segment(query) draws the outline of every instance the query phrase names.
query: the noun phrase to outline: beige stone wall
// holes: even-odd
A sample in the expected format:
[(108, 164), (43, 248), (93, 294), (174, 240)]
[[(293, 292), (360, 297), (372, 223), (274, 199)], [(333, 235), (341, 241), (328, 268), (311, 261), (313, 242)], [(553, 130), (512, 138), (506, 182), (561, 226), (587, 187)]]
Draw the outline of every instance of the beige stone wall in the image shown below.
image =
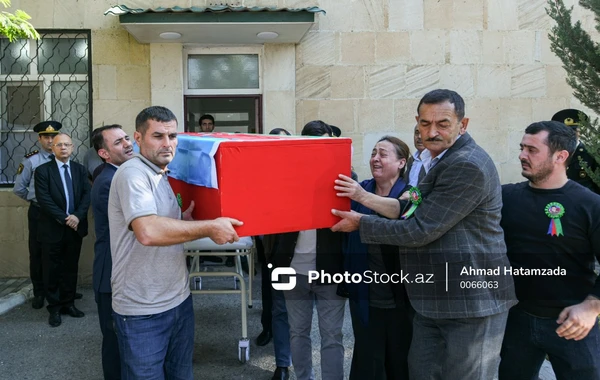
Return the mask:
[(263, 122), (264, 132), (267, 133), (272, 129), (280, 127), (287, 129), (294, 133), (294, 127), (296, 123), (295, 92), (296, 87), (295, 58), (295, 45), (291, 44), (265, 44), (263, 49), (262, 60), (263, 114)]
[(0, 277), (11, 277), (16, 276), (25, 277), (29, 272), (28, 268), (29, 262), (27, 242), (28, 231), (27, 224), (27, 210), (28, 204), (13, 194), (7, 189), (0, 189)]
[[(327, 15), (317, 15), (318, 23), (296, 48), (296, 129), (300, 130), (307, 121), (320, 119), (340, 127), (344, 135), (353, 138), (354, 152), (353, 163), (361, 178), (369, 178), (368, 160), (375, 141), (382, 135), (388, 133), (400, 137), (412, 147), (412, 133), (418, 101), (427, 91), (437, 88), (449, 88), (458, 92), (466, 99), (469, 132), (493, 156), (503, 183), (521, 181), (517, 157), (522, 131), (531, 122), (550, 118), (558, 110), (569, 107), (582, 107), (571, 96), (572, 90), (566, 83), (560, 61), (550, 50), (547, 34), (552, 20), (545, 14), (546, 0), (371, 0), (349, 1), (320, 0), (309, 2), (326, 10)], [(575, 14), (591, 31), (594, 24), (590, 16), (576, 7)], [(308, 1), (283, 1), (283, 5), (308, 6)], [(576, 0), (568, 0), (567, 5), (574, 5)]]

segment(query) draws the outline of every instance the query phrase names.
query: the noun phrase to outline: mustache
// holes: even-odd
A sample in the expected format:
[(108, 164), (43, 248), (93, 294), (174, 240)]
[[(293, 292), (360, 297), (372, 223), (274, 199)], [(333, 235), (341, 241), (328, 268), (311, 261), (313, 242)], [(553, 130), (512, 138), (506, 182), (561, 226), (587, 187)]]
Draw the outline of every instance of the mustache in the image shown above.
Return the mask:
[(432, 138), (428, 138), (422, 141), (433, 142), (437, 141), (441, 141), (443, 140), (439, 137), (436, 137)]
[(532, 166), (531, 165), (528, 161), (524, 160), (520, 160), (520, 161), (522, 165), (524, 164), (528, 166)]

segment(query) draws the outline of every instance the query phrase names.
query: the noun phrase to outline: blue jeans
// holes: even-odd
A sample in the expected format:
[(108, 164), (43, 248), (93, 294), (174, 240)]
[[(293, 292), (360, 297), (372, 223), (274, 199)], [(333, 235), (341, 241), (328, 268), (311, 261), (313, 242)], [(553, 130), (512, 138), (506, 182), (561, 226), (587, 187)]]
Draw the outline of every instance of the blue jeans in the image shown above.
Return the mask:
[[(279, 290), (271, 289), (272, 293), (272, 329), (273, 341), (276, 364), (277, 367), (288, 367), (292, 365), (290, 345), (290, 335), (287, 310), (285, 302), (285, 297), (283, 291)], [(268, 288), (271, 288), (270, 283)]]
[(192, 365), (194, 341), (194, 314), (191, 294), (186, 300), (176, 307), (162, 313), (152, 315), (126, 316), (114, 312), (113, 316), (118, 338), (122, 369), (122, 380), (130, 380), (150, 379), (155, 380), (193, 380), (193, 369)]
[(537, 379), (540, 368), (547, 354), (558, 380), (600, 380), (600, 331), (597, 324), (593, 327), (585, 338), (579, 341), (567, 340), (558, 336), (555, 331), (559, 326), (556, 322), (556, 318), (545, 318), (533, 316), (519, 309), (512, 308), (509, 315), (501, 353), (500, 380), (524, 380)]

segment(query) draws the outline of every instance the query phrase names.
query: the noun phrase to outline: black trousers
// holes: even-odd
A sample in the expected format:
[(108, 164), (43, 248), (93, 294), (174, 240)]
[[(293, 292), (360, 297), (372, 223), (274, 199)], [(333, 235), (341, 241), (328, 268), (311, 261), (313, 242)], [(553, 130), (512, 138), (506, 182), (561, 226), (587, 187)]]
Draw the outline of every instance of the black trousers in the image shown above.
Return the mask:
[(261, 295), (262, 305), (261, 322), (263, 330), (272, 331), (272, 297), (270, 275), (271, 271), (267, 266), (267, 260), (264, 253), (264, 247), (261, 238), (255, 237), (258, 260), (261, 262)]
[(42, 244), (37, 241), (38, 225), (38, 221), (40, 210), (39, 206), (35, 205), (32, 202), (28, 210), (28, 219), (29, 239), (28, 243), (29, 249), (29, 262), (30, 276), (33, 287), (34, 296), (45, 296), (44, 283), (42, 250)]
[(73, 305), (78, 275), (78, 265), (82, 243), (82, 239), (77, 232), (65, 225), (62, 241), (54, 243), (43, 243), (42, 250), (43, 258), (44, 282), (46, 293), (46, 297), (48, 304), (47, 308), (50, 313), (57, 311), (62, 307), (68, 307)]
[(121, 380), (121, 366), (118, 342), (112, 315), (113, 311), (112, 306), (112, 293), (105, 293), (95, 292), (95, 299), (97, 304), (100, 327), (103, 336), (101, 353), (102, 355), (102, 367), (105, 380)]
[(415, 312), (410, 306), (385, 309), (369, 307), (369, 315), (368, 326), (364, 325), (360, 320), (357, 303), (350, 301), (350, 308), (355, 341), (350, 374), (350, 380), (370, 379), (375, 380), (409, 380), (408, 365), (408, 355), (412, 337), (412, 320)]

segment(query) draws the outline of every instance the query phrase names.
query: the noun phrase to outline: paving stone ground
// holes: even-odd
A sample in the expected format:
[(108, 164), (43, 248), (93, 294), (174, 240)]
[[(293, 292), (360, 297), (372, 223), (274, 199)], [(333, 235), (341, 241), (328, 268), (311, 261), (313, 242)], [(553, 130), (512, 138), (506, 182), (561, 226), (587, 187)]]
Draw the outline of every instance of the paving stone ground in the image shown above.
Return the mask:
[[(87, 314), (84, 318), (76, 319), (64, 315), (62, 325), (52, 329), (47, 323), (48, 314), (45, 308), (38, 310), (32, 308), (29, 300), (14, 307), (0, 316), (0, 380), (19, 379), (27, 380), (102, 379), (100, 352), (101, 338), (93, 292), (90, 287), (81, 287), (77, 290), (84, 295), (83, 299), (76, 302), (76, 306)], [(260, 317), (261, 312), (260, 293), (260, 279), (257, 275), (254, 284), (254, 307), (248, 310), (248, 330), (251, 341), (250, 361), (242, 365), (237, 358), (237, 347), (241, 334), (241, 316), (239, 295), (194, 295), (194, 304), (196, 324), (194, 362), (194, 375), (196, 379), (210, 380), (237, 379), (269, 380), (275, 367), (272, 342), (263, 348), (255, 345), (254, 338), (261, 332)], [(0, 279), (0, 304), (12, 295), (30, 286), (29, 279)], [(343, 330), (345, 351), (345, 374), (347, 379), (349, 372), (354, 342), (348, 307), (346, 312)], [(313, 321), (313, 361), (317, 379), (321, 379), (320, 368), (318, 325), (315, 317)], [(551, 368), (546, 361), (540, 375), (540, 380), (556, 380)], [(231, 279), (209, 281), (203, 278), (203, 285), (229, 286)]]

